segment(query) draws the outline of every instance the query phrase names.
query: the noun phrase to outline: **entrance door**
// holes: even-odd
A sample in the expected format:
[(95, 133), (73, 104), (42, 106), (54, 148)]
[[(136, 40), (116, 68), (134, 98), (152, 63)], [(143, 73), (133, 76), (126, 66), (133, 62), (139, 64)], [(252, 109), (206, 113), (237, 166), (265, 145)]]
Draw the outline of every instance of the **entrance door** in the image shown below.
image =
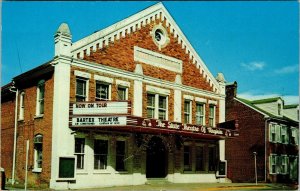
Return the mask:
[(147, 152), (146, 171), (146, 177), (149, 178), (162, 178), (166, 177), (167, 173), (167, 154), (165, 146), (161, 138), (155, 136), (153, 137), (152, 137), (148, 144)]

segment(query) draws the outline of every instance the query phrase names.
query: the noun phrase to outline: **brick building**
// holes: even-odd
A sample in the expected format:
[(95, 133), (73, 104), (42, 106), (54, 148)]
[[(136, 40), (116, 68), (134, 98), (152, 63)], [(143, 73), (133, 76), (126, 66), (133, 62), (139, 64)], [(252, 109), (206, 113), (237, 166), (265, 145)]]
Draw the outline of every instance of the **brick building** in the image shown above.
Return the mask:
[(29, 139), (28, 176), (29, 184), (41, 186), (45, 185), (55, 189), (80, 188), (103, 186), (128, 185), (144, 184), (149, 178), (162, 178), (171, 182), (183, 183), (194, 182), (226, 182), (225, 139), (237, 136), (235, 121), (225, 122), (225, 81), (221, 73), (215, 79), (163, 5), (158, 3), (126, 19), (73, 43), (72, 36), (67, 24), (61, 24), (54, 36), (55, 46), (55, 57), (50, 61), (12, 79), (13, 83), (2, 89), (2, 113), (2, 160), (8, 178), (13, 181), (24, 182), (26, 154), (26, 143)]
[(257, 173), (258, 181), (277, 183), (298, 183), (299, 128), (299, 105), (284, 105), (284, 101), (279, 97), (251, 101), (236, 97), (237, 87), (237, 83), (235, 82), (226, 86), (226, 120), (230, 120), (235, 119), (239, 121), (239, 136), (234, 141), (226, 140), (226, 147), (225, 151), (228, 164), (228, 177), (234, 182), (255, 182), (255, 161), (254, 152), (256, 152), (257, 164)]

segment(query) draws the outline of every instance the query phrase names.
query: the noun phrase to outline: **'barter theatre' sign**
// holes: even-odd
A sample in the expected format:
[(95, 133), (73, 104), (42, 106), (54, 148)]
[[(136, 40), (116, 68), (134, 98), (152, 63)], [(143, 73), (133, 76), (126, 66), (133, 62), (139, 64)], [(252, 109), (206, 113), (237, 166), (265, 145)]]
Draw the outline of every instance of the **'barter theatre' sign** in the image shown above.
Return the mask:
[(106, 117), (98, 117), (92, 116), (94, 117), (73, 117), (72, 120), (72, 126), (84, 127), (85, 126), (101, 126), (122, 125), (126, 125), (126, 116), (122, 116)]

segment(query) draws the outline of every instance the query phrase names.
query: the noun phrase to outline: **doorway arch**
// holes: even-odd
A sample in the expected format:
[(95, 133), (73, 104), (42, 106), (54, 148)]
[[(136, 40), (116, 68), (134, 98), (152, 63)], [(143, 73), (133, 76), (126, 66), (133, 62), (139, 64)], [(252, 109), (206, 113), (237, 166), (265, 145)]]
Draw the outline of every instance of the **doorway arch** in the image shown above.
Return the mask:
[(149, 141), (147, 147), (146, 169), (146, 178), (162, 178), (166, 177), (168, 170), (168, 159), (167, 150), (163, 141), (162, 138), (161, 138), (157, 136), (153, 136)]

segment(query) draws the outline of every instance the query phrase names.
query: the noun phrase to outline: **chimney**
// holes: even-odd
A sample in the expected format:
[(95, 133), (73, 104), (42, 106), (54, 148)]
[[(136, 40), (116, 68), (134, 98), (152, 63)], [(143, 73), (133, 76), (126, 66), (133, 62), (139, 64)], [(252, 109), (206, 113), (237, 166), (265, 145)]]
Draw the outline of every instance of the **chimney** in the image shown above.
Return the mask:
[(229, 84), (226, 85), (226, 99), (230, 100), (236, 97), (237, 91), (237, 83), (235, 80), (233, 83)]

